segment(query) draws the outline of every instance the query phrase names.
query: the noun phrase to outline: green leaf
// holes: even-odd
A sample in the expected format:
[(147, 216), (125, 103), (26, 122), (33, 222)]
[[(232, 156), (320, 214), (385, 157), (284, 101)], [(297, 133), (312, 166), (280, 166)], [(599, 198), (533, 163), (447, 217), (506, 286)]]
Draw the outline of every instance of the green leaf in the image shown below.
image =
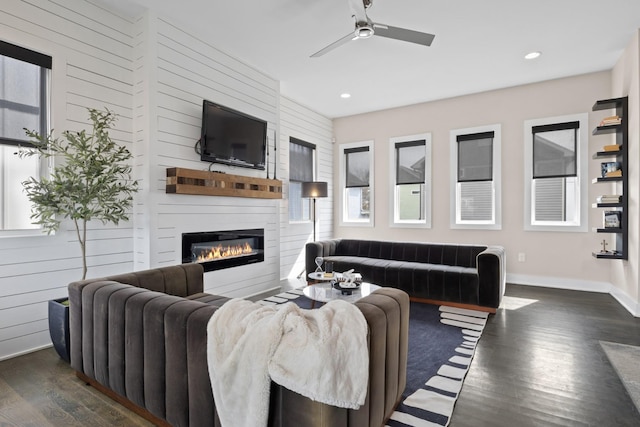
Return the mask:
[(37, 179), (32, 177), (22, 183), (25, 193), (33, 205), (31, 218), (33, 223), (41, 225), (43, 229), (50, 233), (58, 229), (63, 218), (78, 222), (78, 240), (83, 250), (83, 265), (86, 265), (84, 236), (86, 231), (86, 221), (93, 220), (115, 224), (128, 219), (128, 214), (133, 204), (133, 194), (138, 191), (138, 182), (132, 179), (132, 155), (126, 148), (115, 143), (109, 136), (109, 130), (116, 119), (116, 114), (109, 110), (88, 109), (93, 131), (62, 131), (62, 138), (53, 138), (53, 133), (42, 135), (35, 131), (25, 130), (35, 148), (20, 148), (17, 154), (21, 157), (37, 155), (41, 158), (53, 158), (56, 165), (48, 177), (44, 176)]

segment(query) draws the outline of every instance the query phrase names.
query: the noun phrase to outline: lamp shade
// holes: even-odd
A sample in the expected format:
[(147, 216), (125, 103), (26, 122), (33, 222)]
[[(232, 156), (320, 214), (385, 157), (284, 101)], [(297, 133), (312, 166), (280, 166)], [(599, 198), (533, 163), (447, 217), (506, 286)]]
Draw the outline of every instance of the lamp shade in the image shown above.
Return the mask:
[(314, 181), (310, 182), (302, 182), (302, 198), (322, 198), (328, 196), (327, 182), (319, 182)]

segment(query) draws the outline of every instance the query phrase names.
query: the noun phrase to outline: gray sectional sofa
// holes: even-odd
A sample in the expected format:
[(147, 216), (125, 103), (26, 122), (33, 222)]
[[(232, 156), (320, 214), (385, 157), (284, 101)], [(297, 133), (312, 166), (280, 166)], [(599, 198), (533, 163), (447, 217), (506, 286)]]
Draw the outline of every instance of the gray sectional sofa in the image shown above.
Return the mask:
[(505, 258), (504, 249), (498, 246), (382, 241), (350, 239), (335, 239), (307, 243), (306, 248), (305, 265), (308, 272), (316, 271), (315, 257), (321, 256), (326, 261), (333, 261), (334, 272), (354, 269), (362, 275), (363, 280), (382, 286), (401, 289), (408, 293), (413, 300), (444, 304), (465, 306), (495, 313), (500, 304), (505, 288)]
[[(217, 308), (226, 302), (227, 298), (203, 293), (203, 269), (198, 263), (175, 266), (71, 283), (69, 287), (70, 313), (71, 365), (80, 378), (157, 425), (206, 427), (220, 426), (212, 393), (207, 364), (207, 323)], [(370, 358), (369, 391), (364, 405), (356, 411), (317, 403), (272, 382), (270, 398), (269, 426), (280, 427), (381, 427), (390, 416), (405, 389), (408, 341), (409, 297), (405, 292), (395, 289), (381, 289), (356, 303), (369, 325), (368, 341)]]

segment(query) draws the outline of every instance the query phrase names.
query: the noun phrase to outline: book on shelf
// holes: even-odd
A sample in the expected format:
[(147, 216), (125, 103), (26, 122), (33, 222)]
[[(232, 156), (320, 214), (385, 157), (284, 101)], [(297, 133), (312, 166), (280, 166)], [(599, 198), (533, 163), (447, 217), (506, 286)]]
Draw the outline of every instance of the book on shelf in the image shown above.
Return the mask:
[(603, 216), (604, 228), (621, 228), (621, 219), (622, 211), (604, 211)]
[(620, 203), (621, 201), (621, 196), (617, 195), (603, 195), (596, 198), (598, 204), (599, 203)]
[(622, 170), (614, 170), (616, 171), (611, 171), (606, 173), (605, 177), (609, 178), (612, 177), (622, 177)]
[(607, 126), (611, 126), (621, 124), (621, 118), (617, 115), (613, 116), (605, 117), (599, 124), (600, 127)]
[(620, 151), (620, 145), (616, 144), (610, 144), (612, 145), (607, 145), (603, 147), (603, 151), (607, 152)]

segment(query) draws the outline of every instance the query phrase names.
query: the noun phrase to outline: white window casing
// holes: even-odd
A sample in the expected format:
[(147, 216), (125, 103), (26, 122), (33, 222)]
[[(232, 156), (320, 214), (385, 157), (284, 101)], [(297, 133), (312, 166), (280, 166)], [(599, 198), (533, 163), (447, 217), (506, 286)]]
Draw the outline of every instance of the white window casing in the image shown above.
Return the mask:
[[(588, 155), (588, 112), (569, 115), (528, 120), (524, 121), (524, 192), (524, 230), (531, 231), (588, 232)], [(575, 171), (571, 170), (567, 177), (536, 178), (534, 167), (534, 141), (533, 130), (537, 127), (568, 123), (577, 122), (575, 149)], [(558, 162), (554, 165), (550, 163), (549, 170), (558, 169)], [(564, 149), (560, 143), (560, 151)], [(560, 153), (556, 157), (561, 158)]]
[[(389, 142), (389, 157), (390, 161), (389, 188), (389, 221), (391, 227), (406, 228), (431, 228), (432, 206), (432, 146), (431, 133), (424, 133), (415, 135), (391, 138)], [(398, 155), (404, 151), (407, 155), (399, 159)]]
[[(339, 198), (340, 226), (373, 227), (374, 221), (374, 141), (359, 142), (339, 144), (339, 170), (341, 195)], [(346, 168), (350, 168), (349, 175)]]
[(316, 145), (300, 140), (296, 138), (290, 137), (289, 148), (289, 192), (288, 190), (289, 220), (290, 223), (307, 223), (311, 221), (311, 216), (310, 199), (302, 198), (302, 182), (314, 181), (315, 175), (315, 163)]
[[(470, 128), (450, 130), (450, 228), (455, 229), (476, 229), (501, 230), (501, 124), (495, 124)], [(460, 158), (459, 147), (461, 143), (473, 145), (466, 154)]]
[(31, 177), (38, 178), (49, 173), (52, 161), (41, 160), (38, 156), (20, 157), (14, 153), (20, 149), (28, 149), (30, 141), (23, 128), (34, 130), (43, 135), (47, 135), (50, 129), (51, 73), (53, 60), (50, 56), (2, 41), (0, 41), (0, 75), (3, 79), (0, 85), (0, 237), (8, 237), (38, 235), (42, 235), (42, 227), (31, 222), (31, 204), (23, 190), (22, 182)]

